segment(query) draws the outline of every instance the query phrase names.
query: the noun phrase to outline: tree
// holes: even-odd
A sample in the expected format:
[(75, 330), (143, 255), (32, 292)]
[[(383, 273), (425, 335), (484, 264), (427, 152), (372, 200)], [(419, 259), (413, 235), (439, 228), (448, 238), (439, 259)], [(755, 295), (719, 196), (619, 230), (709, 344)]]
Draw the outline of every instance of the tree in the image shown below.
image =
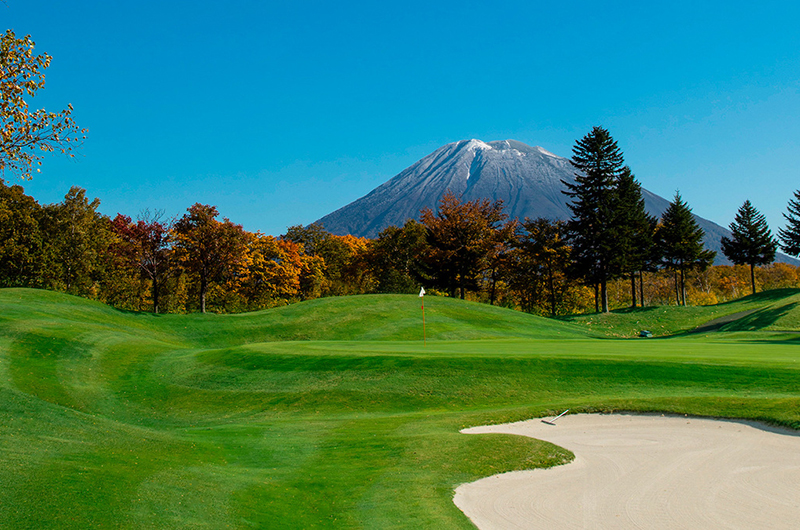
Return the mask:
[(242, 227), (225, 218), (221, 222), (216, 219), (218, 212), (216, 207), (195, 203), (174, 226), (175, 247), (181, 263), (186, 270), (196, 275), (199, 282), (199, 306), (202, 313), (206, 313), (206, 298), (210, 282), (216, 282), (241, 273), (246, 264), (246, 236)]
[(136, 223), (132, 222), (130, 217), (119, 214), (112, 222), (112, 229), (122, 241), (123, 245), (118, 252), (139, 270), (140, 274), (145, 278), (149, 280), (154, 313), (159, 313), (161, 294), (167, 282), (172, 276), (176, 269), (173, 257), (171, 227), (169, 223), (163, 223), (159, 220), (164, 213), (144, 211)]
[(75, 294), (96, 296), (96, 285), (104, 273), (103, 257), (113, 238), (108, 218), (96, 211), (101, 203), (99, 199), (88, 200), (85, 189), (73, 185), (61, 203), (45, 206), (40, 226), (44, 232), (46, 261), (43, 265), (48, 271), (44, 274), (49, 277), (51, 286)]
[(686, 291), (685, 280), (686, 272), (694, 269), (705, 270), (711, 265), (715, 256), (715, 252), (704, 249), (702, 241), (704, 234), (703, 230), (697, 225), (690, 207), (682, 199), (678, 191), (662, 217), (661, 222), (656, 232), (657, 242), (660, 248), (661, 260), (662, 265), (675, 273), (675, 287), (677, 304), (686, 306)]
[(338, 236), (326, 231), (320, 223), (313, 223), (304, 227), (300, 225), (289, 227), (282, 239), (288, 240), (302, 246), (305, 255), (321, 258), (323, 267), (324, 281), (320, 286), (322, 295), (341, 295), (366, 292), (365, 284), (370, 283), (364, 275), (366, 268), (363, 262), (368, 244), (368, 240), (350, 235)]
[(637, 286), (636, 282), (637, 274), (646, 268), (654, 246), (653, 235), (656, 222), (654, 218), (647, 213), (639, 182), (635, 178), (629, 167), (625, 165), (618, 177), (615, 186), (616, 202), (614, 213), (613, 228), (618, 249), (615, 260), (616, 264), (614, 268), (629, 276), (631, 284), (631, 307), (637, 307)]
[(32, 287), (40, 284), (40, 279), (43, 239), (39, 225), (42, 208), (33, 198), (24, 194), (24, 190), (20, 185), (7, 186), (0, 178), (0, 287), (25, 286)]
[(463, 300), (467, 291), (477, 291), (482, 273), (488, 269), (494, 254), (499, 251), (499, 243), (509, 239), (514, 230), (514, 223), (503, 225), (507, 217), (503, 212), (502, 201), (491, 202), (487, 199), (462, 202), (452, 192), (447, 191), (441, 199), (438, 213), (434, 214), (430, 208), (423, 209), (421, 213), (421, 223), (426, 227), (426, 240), (430, 248), (420, 261), (420, 278), (429, 282), (432, 287), (443, 290), (455, 297), (457, 292)]
[(732, 234), (732, 238), (722, 237), (721, 241), (723, 254), (737, 265), (749, 265), (752, 293), (756, 294), (755, 277), (755, 266), (768, 264), (774, 261), (778, 243), (772, 235), (767, 223), (765, 216), (757, 211), (747, 199), (737, 212), (734, 222), (728, 226)]
[(788, 254), (796, 257), (800, 256), (800, 190), (794, 191), (794, 199), (789, 201), (787, 208), (788, 214), (782, 214), (788, 223), (787, 227), (779, 229), (779, 236), (782, 242), (781, 249)]
[(370, 245), (367, 254), (367, 262), (375, 282), (375, 291), (383, 293), (416, 293), (419, 289), (418, 272), (418, 259), (427, 250), (426, 231), (425, 226), (415, 220), (409, 219), (403, 227), (390, 226), (383, 230)]
[(58, 151), (71, 157), (73, 148), (85, 138), (86, 129), (79, 129), (72, 117), (72, 105), (59, 112), (50, 112), (44, 109), (30, 110), (26, 98), (33, 98), (45, 85), (44, 70), (50, 66), (51, 57), (46, 54), (33, 54), (34, 44), (29, 35), (18, 39), (10, 28), (0, 39), (0, 175), (8, 171), (29, 180), (34, 163), (41, 165), (42, 153)]
[(258, 233), (248, 235), (249, 260), (247, 274), (241, 283), (240, 288), (246, 299), (250, 310), (262, 309), (285, 303), (299, 296), (301, 284), (300, 279), (303, 266), (303, 258), (300, 246), (289, 240), (277, 239), (271, 236)]
[(622, 153), (608, 131), (600, 127), (594, 127), (590, 133), (578, 140), (573, 148), (572, 164), (578, 170), (575, 174), (575, 184), (562, 180), (567, 189), (562, 192), (573, 200), (568, 204), (573, 216), (568, 225), (573, 261), (572, 273), (587, 285), (599, 287), (595, 302), (596, 310), (599, 310), (598, 297), (604, 313), (609, 311), (607, 284), (618, 272), (618, 263), (616, 259), (619, 253), (618, 240), (614, 225), (616, 205), (615, 185), (623, 170), (624, 162)]
[(562, 221), (553, 221), (543, 218), (532, 220), (526, 218), (519, 231), (515, 243), (516, 255), (512, 257), (509, 281), (511, 288), (519, 295), (522, 309), (529, 312), (536, 307), (546, 306), (551, 316), (555, 316), (569, 286), (566, 276), (566, 271), (569, 264), (570, 250), (566, 240), (566, 223)]

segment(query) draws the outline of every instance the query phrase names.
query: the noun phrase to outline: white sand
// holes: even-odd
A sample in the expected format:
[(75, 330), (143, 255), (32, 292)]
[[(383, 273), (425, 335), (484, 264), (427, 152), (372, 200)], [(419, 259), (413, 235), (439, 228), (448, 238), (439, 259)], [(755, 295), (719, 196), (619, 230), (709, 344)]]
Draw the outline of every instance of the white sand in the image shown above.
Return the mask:
[(545, 440), (574, 451), (575, 461), (555, 468), (505, 473), (458, 486), (453, 502), (482, 530), (497, 529), (635, 528), (694, 529), (727, 528), (754, 529), (800, 529), (800, 435), (758, 424), (680, 417), (581, 414), (561, 417), (554, 427), (537, 419), (510, 424), (465, 429), (464, 433), (512, 433)]

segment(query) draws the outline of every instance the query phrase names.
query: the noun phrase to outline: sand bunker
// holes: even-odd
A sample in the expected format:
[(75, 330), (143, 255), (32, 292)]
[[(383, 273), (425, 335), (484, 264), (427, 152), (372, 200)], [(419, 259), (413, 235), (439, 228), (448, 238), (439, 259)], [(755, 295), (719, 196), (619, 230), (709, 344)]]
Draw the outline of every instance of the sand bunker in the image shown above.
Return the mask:
[(537, 419), (510, 424), (465, 429), (464, 433), (511, 433), (545, 440), (573, 451), (576, 458), (572, 463), (554, 468), (501, 474), (458, 486), (453, 502), (481, 529), (644, 528), (742, 528), (797, 528), (800, 523), (800, 436), (754, 423), (711, 420), (681, 417), (579, 414), (562, 417), (554, 427)]

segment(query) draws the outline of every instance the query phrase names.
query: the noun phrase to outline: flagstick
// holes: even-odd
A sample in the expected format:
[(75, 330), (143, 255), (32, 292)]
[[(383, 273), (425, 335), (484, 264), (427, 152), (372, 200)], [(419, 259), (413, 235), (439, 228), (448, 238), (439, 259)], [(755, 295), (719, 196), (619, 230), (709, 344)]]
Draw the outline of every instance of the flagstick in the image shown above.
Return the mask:
[(425, 324), (424, 303), (424, 298), (425, 292), (424, 287), (421, 287), (419, 295), (422, 305), (422, 309), (423, 331), (423, 342), (425, 346), (426, 344), (426, 337)]
[(424, 303), (424, 297), (422, 297), (422, 309), (423, 329), (423, 339), (424, 345), (426, 345), (426, 341), (425, 322)]

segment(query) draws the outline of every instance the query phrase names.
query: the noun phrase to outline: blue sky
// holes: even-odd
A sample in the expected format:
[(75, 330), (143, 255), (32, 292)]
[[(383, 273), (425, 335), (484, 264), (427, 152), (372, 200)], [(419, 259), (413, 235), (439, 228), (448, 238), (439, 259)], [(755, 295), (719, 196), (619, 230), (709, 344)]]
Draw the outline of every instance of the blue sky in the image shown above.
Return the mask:
[(72, 102), (76, 121), (90, 132), (75, 162), (51, 155), (33, 181), (21, 183), (40, 203), (58, 202), (73, 184), (100, 199), (102, 213), (136, 215), (144, 209), (163, 209), (168, 216), (180, 215), (194, 202), (217, 205), (222, 215), (250, 230), (279, 235), (290, 225), (307, 224), (356, 199), (445, 143), (472, 138), (487, 140), (515, 139), (569, 158), (573, 143), (597, 124), (609, 129), (643, 187), (670, 199), (678, 188), (697, 214), (727, 226), (746, 198), (766, 215), (774, 232), (784, 223), (781, 214), (800, 183), (800, 4), (793, 2), (584, 2), (381, 2), (139, 1), (135, 2), (8, 0), (0, 6), (0, 20), (19, 35), (31, 34), (39, 51), (54, 56), (45, 87), (32, 104), (57, 110)]

